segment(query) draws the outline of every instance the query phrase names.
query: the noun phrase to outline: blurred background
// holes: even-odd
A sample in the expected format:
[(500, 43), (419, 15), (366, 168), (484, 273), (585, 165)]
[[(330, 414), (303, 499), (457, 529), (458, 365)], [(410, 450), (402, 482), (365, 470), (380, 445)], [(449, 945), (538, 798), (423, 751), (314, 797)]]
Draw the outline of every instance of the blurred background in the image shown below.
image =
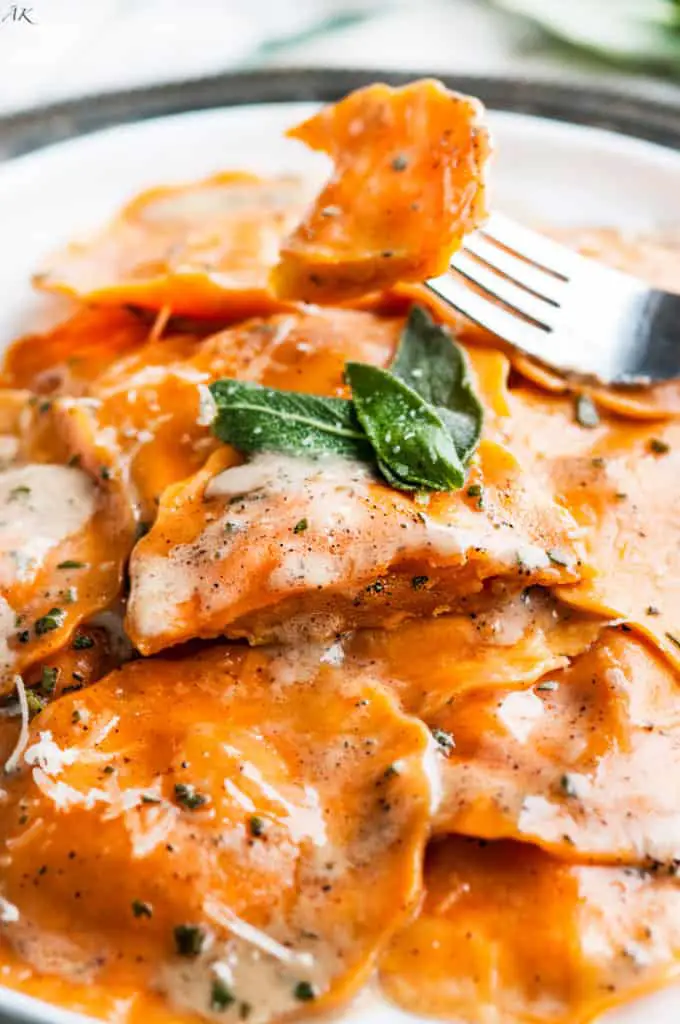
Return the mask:
[(25, 6), (0, 0), (0, 113), (54, 100), (133, 86), (201, 76), (226, 70), (274, 66), (376, 67), (491, 74), (512, 74), (575, 79), (588, 75), (614, 80), (629, 89), (669, 89), (674, 80), (680, 85), (680, 0), (297, 0), (34, 0)]

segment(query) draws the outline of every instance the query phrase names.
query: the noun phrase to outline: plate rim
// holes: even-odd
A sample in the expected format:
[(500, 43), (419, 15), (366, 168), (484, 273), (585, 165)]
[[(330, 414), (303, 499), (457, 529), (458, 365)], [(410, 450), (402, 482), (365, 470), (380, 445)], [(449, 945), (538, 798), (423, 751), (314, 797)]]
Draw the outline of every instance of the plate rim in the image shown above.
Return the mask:
[(520, 113), (609, 130), (680, 150), (680, 86), (641, 83), (637, 80), (604, 84), (601, 79), (586, 76), (567, 82), (536, 77), (452, 74), (423, 71), (401, 71), (381, 69), (341, 69), (308, 67), (229, 72), (211, 76), (111, 92), (62, 101), (0, 116), (0, 162), (104, 128), (168, 115), (227, 106), (300, 101), (332, 101), (352, 90), (380, 80), (396, 86), (420, 77), (438, 77), (452, 89), (478, 96), (489, 108)]

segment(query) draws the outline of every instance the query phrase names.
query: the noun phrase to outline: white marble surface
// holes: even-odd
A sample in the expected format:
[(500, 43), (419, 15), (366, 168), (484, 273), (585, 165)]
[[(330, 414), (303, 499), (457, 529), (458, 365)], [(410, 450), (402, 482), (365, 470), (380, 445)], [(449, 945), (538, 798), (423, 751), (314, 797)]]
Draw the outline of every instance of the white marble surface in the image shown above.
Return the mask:
[(585, 70), (607, 76), (602, 66), (572, 55), (568, 60), (545, 45), (544, 37), (528, 23), (493, 9), (485, 0), (30, 0), (26, 6), (0, 0), (0, 113), (62, 98), (136, 85), (193, 77), (239, 67), (278, 65), (409, 68), (421, 70), (578, 76)]

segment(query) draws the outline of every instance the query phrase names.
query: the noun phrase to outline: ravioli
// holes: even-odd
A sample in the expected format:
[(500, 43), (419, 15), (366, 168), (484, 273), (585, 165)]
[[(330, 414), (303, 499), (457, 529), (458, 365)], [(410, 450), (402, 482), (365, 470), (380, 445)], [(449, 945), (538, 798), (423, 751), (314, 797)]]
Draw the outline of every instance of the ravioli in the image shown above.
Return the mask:
[(201, 340), (194, 335), (172, 335), (147, 343), (119, 359), (92, 381), (85, 396), (55, 402), (55, 411), (72, 452), (95, 473), (104, 465), (137, 519), (147, 527), (153, 522), (164, 488), (196, 473), (219, 443), (212, 434), (203, 407), (206, 385), (223, 376), (258, 381), (272, 386), (332, 394), (344, 391), (343, 374), (345, 362), (352, 354), (371, 362), (388, 362), (397, 343), (404, 320), (351, 310), (318, 310), (255, 318)]
[(87, 241), (73, 243), (55, 256), (33, 279), (37, 287), (102, 305), (131, 304), (155, 311), (166, 308), (174, 314), (201, 317), (225, 317), (231, 320), (283, 308), (268, 288), (267, 276), (277, 257), (279, 242), (301, 216), (308, 188), (298, 179), (284, 176), (264, 179), (250, 173), (225, 172), (195, 183), (156, 188), (138, 195), (97, 235)]
[(11, 688), (14, 676), (63, 646), (80, 622), (109, 606), (117, 597), (121, 586), (124, 560), (132, 543), (130, 533), (118, 512), (115, 500), (107, 496), (82, 469), (74, 467), (33, 462), (0, 473), (0, 648), (0, 688)]
[(381, 981), (388, 996), (407, 1011), (475, 1023), (493, 1019), (509, 1024), (587, 1024), (604, 1011), (676, 979), (680, 968), (680, 883), (676, 877), (607, 866), (583, 866), (564, 864), (529, 846), (507, 842), (491, 843), (473, 839), (453, 838), (433, 845), (428, 854), (426, 869), (426, 899), (418, 917), (395, 938), (381, 962)]
[(53, 406), (24, 391), (0, 392), (0, 451), (3, 446), (7, 457), (0, 462), (0, 692), (7, 692), (14, 687), (14, 677), (65, 645), (80, 622), (111, 605), (119, 595), (124, 563), (132, 544), (132, 531), (116, 499), (104, 480), (94, 478), (76, 464), (68, 464), (68, 447), (55, 421)]
[(573, 515), (583, 529), (588, 562), (594, 573), (574, 586), (560, 589), (560, 598), (588, 611), (625, 617), (653, 639), (676, 663), (680, 662), (680, 526), (673, 496), (680, 465), (680, 425), (672, 421), (652, 424), (603, 415), (598, 426), (587, 428), (578, 424), (572, 402), (542, 396), (527, 389), (517, 389), (510, 394), (511, 415), (507, 418), (508, 442), (533, 480), (544, 479), (545, 485)]
[(547, 673), (566, 668), (573, 657), (588, 649), (606, 625), (608, 620), (575, 611), (539, 586), (515, 590), (494, 585), (464, 601), (464, 610), (456, 615), (442, 615), (436, 618), (410, 620), (391, 630), (358, 630), (345, 643), (346, 653), (378, 672), (408, 711), (430, 721), (450, 703), (469, 691), (491, 693), (491, 688), (531, 686)]
[(79, 307), (73, 315), (46, 333), (29, 335), (14, 342), (5, 354), (3, 366), (3, 377), (8, 388), (27, 389), (46, 396), (61, 394), (73, 395), (87, 394), (91, 383), (109, 367), (111, 363), (138, 349), (148, 338), (151, 327), (131, 311), (121, 308), (91, 308)]
[(295, 231), (282, 242), (280, 262), (271, 275), (274, 288), (279, 296), (326, 304), (351, 299), (405, 281), (419, 281), (443, 273), (465, 234), (478, 226), (485, 217), (484, 173), (490, 147), (479, 101), (449, 91), (435, 80), (421, 80), (396, 89), (379, 83), (354, 92), (289, 131), (289, 136), (329, 155), (335, 166), (331, 177)]
[(479, 477), (485, 496), (483, 504), (466, 492), (434, 494), (426, 506), (378, 481), (363, 464), (336, 458), (313, 460), (263, 453), (244, 466), (235, 466), (231, 450), (218, 451), (196, 477), (165, 492), (153, 530), (135, 547), (130, 564), (131, 590), (127, 618), (128, 633), (142, 653), (149, 654), (194, 637), (243, 636), (255, 642), (306, 635), (327, 636), (358, 626), (393, 626), (405, 618), (454, 610), (465, 596), (479, 591), (487, 579), (551, 585), (578, 579), (583, 569), (575, 524), (567, 512), (530, 486), (509, 451), (492, 442), (481, 442)]
[(488, 838), (514, 838), (538, 844), (566, 859), (671, 864), (680, 859), (680, 708), (678, 697), (679, 674), (649, 645), (632, 634), (608, 629), (589, 651), (574, 659), (568, 668), (548, 674), (532, 688), (485, 686), (458, 696), (427, 721), (453, 738), (454, 746), (444, 762), (444, 795), (433, 827), (440, 832), (458, 832)]
[(3, 883), (5, 944), (26, 962), (22, 977), (8, 982), (43, 996), (51, 991), (51, 976), (69, 980), (67, 1003), (91, 1000), (94, 992), (119, 994), (120, 1021), (143, 1022), (165, 999), (168, 1009), (226, 1021), (245, 1019), (261, 1024), (301, 1009), (323, 1010), (347, 1000), (370, 972), (378, 950), (405, 919), (419, 894), (421, 861), (432, 797), (427, 769), (431, 746), (426, 728), (399, 711), (390, 696), (367, 677), (343, 675), (331, 665), (308, 681), (288, 652), (216, 647), (169, 661), (136, 661), (82, 692), (63, 696), (33, 720), (22, 772), (10, 778), (0, 828), (3, 852)]

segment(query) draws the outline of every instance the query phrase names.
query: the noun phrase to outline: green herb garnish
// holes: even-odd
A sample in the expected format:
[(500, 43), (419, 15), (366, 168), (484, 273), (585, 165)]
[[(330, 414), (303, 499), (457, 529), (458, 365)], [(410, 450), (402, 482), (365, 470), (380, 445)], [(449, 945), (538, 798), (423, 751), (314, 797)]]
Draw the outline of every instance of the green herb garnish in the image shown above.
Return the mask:
[(652, 438), (649, 442), (649, 448), (652, 453), (661, 455), (666, 454), (670, 451), (670, 445), (666, 442), (659, 438)]
[(34, 628), (36, 635), (40, 636), (60, 628), (63, 624), (66, 616), (62, 609), (55, 607), (43, 616), (37, 619), (35, 623)]
[(175, 927), (173, 932), (176, 950), (178, 955), (188, 957), (197, 957), (201, 952), (206, 940), (206, 933), (201, 927), (193, 925), (182, 924)]
[(55, 667), (42, 667), (40, 688), (43, 693), (50, 696), (55, 691), (59, 673), (59, 669)]
[(353, 404), (348, 400), (281, 391), (248, 382), (225, 379), (213, 383), (210, 388), (217, 406), (217, 414), (212, 431), (223, 441), (245, 452), (268, 450), (308, 456), (331, 454), (368, 460), (371, 453), (370, 445), (356, 417)]
[(137, 899), (133, 899), (131, 906), (133, 915), (137, 918), (145, 917), (150, 919), (153, 915), (153, 910), (151, 905), (147, 902)]
[(301, 518), (295, 525), (293, 529), (293, 534), (299, 534), (305, 532), (308, 528), (308, 522), (307, 518)]
[(428, 404), (433, 405), (450, 433), (461, 462), (466, 463), (475, 450), (480, 438), (483, 421), (483, 408), (474, 390), (467, 359), (463, 350), (457, 345), (448, 329), (436, 323), (424, 308), (415, 305), (411, 310), (400, 340), (390, 371), (420, 395)]
[(562, 791), (567, 797), (572, 798), (578, 797), (578, 786), (575, 778), (571, 773), (566, 773), (560, 777), (560, 787)]
[(425, 588), (429, 582), (429, 577), (425, 575), (418, 575), (413, 577), (412, 578), (411, 583), (413, 590), (421, 590)]
[(215, 979), (212, 984), (211, 990), (210, 1009), (216, 1012), (222, 1012), (230, 1007), (236, 1001), (235, 997), (227, 985), (219, 979)]
[(264, 834), (266, 825), (264, 819), (258, 816), (252, 816), (249, 820), (249, 828), (250, 832), (253, 837), (260, 837)]
[(447, 754), (455, 748), (455, 742), (452, 734), (439, 728), (432, 728), (431, 733), (442, 752)]
[(174, 792), (176, 800), (184, 806), (191, 810), (195, 810), (203, 806), (207, 803), (207, 797), (197, 791), (192, 784), (178, 783), (174, 787)]
[(381, 472), (392, 486), (401, 490), (457, 490), (464, 484), (465, 471), (450, 434), (436, 409), (400, 379), (388, 371), (367, 364), (351, 362), (346, 364), (345, 373), (352, 390), (354, 408), (374, 451)]
[(74, 560), (65, 560), (57, 565), (57, 569), (61, 570), (76, 569), (81, 569), (86, 567), (86, 563)]
[(313, 1001), (316, 997), (316, 993), (312, 984), (308, 981), (299, 981), (295, 987), (293, 993), (295, 998), (300, 1001)]
[(26, 697), (29, 714), (32, 717), (41, 712), (44, 708), (46, 703), (45, 699), (40, 697), (34, 690), (26, 690)]
[(26, 497), (30, 495), (31, 491), (30, 487), (25, 485), (20, 485), (11, 489), (9, 493), (9, 501), (15, 501), (22, 497)]
[(402, 334), (395, 358), (389, 370), (358, 362), (346, 363), (345, 375), (352, 392), (352, 399), (328, 398), (268, 388), (248, 382), (224, 379), (210, 386), (218, 410), (212, 428), (218, 438), (244, 452), (275, 451), (300, 456), (335, 454), (376, 465), (391, 486), (403, 491), (452, 491), (464, 486), (465, 467), (479, 440), (483, 417), (482, 407), (474, 392), (465, 356), (446, 329), (436, 324), (425, 310), (414, 306)]
[(95, 646), (95, 641), (84, 633), (76, 632), (72, 643), (73, 649), (78, 650), (90, 649)]

